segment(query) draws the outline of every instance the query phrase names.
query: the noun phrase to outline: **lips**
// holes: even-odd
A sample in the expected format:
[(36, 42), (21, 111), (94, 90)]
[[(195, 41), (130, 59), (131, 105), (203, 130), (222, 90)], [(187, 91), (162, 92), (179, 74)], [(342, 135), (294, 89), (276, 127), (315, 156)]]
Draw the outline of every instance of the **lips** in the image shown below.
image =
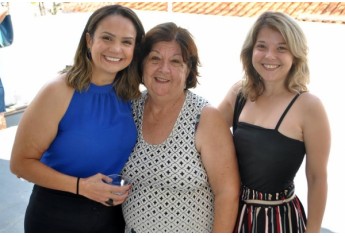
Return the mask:
[(105, 59), (112, 62), (117, 62), (121, 60), (121, 58), (112, 57), (106, 56), (105, 55)]
[(267, 69), (275, 69), (279, 67), (281, 65), (267, 64), (263, 64), (263, 67)]
[(157, 80), (159, 82), (167, 82), (170, 80), (166, 79), (165, 79), (161, 77), (154, 77), (156, 81)]

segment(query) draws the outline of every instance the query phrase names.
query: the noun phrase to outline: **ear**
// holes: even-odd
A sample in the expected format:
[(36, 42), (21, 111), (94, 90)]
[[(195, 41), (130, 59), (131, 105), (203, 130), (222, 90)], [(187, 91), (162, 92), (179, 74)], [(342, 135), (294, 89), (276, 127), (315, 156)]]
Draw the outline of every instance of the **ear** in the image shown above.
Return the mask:
[(92, 38), (90, 34), (88, 33), (86, 33), (86, 40), (87, 48), (91, 48), (92, 42)]
[(189, 68), (187, 68), (187, 76), (188, 78), (191, 72), (191, 69)]
[(187, 66), (186, 73), (186, 79), (187, 77), (186, 84), (189, 77), (191, 70), (192, 69)]

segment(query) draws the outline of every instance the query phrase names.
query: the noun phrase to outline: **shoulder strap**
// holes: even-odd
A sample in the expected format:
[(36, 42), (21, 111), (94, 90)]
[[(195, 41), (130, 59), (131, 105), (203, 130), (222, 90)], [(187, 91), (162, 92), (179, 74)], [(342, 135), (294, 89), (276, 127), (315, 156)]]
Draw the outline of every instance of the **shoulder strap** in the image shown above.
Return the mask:
[(243, 96), (241, 92), (237, 95), (234, 111), (233, 120), (233, 134), (237, 128), (237, 126), (240, 114), (243, 109), (244, 106), (246, 102), (246, 100)]
[(290, 109), (293, 104), (299, 96), (300, 95), (299, 93), (295, 95), (295, 96), (289, 104), (280, 118), (275, 128), (275, 130), (278, 130), (280, 126), (280, 125), (285, 117), (287, 113)]

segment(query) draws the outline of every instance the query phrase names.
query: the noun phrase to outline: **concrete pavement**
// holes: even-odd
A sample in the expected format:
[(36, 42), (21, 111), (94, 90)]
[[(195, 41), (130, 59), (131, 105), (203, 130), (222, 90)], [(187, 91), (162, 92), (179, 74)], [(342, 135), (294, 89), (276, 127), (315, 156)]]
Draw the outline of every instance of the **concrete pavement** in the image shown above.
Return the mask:
[(24, 215), (28, 200), (30, 194), (32, 189), (32, 184), (21, 180), (15, 177), (9, 170), (9, 161), (5, 160), (0, 160), (1, 186), (2, 189), (0, 197), (0, 233), (17, 233), (24, 232)]
[(4, 130), (0, 130), (0, 169), (1, 177), (0, 181), (1, 185), (0, 190), (0, 233), (19, 233), (24, 232), (24, 215), (25, 211), (29, 198), (32, 188), (33, 184), (23, 180), (19, 179), (14, 175), (10, 171), (9, 166), (9, 162), (10, 154), (17, 126), (13, 126)]

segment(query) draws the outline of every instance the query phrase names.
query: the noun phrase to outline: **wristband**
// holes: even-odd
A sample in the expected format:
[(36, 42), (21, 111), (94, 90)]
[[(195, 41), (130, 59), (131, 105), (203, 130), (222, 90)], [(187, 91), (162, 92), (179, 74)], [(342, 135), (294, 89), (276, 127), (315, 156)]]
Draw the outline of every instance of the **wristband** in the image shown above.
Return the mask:
[(79, 195), (79, 183), (80, 179), (78, 176), (77, 180), (76, 189), (76, 195)]

